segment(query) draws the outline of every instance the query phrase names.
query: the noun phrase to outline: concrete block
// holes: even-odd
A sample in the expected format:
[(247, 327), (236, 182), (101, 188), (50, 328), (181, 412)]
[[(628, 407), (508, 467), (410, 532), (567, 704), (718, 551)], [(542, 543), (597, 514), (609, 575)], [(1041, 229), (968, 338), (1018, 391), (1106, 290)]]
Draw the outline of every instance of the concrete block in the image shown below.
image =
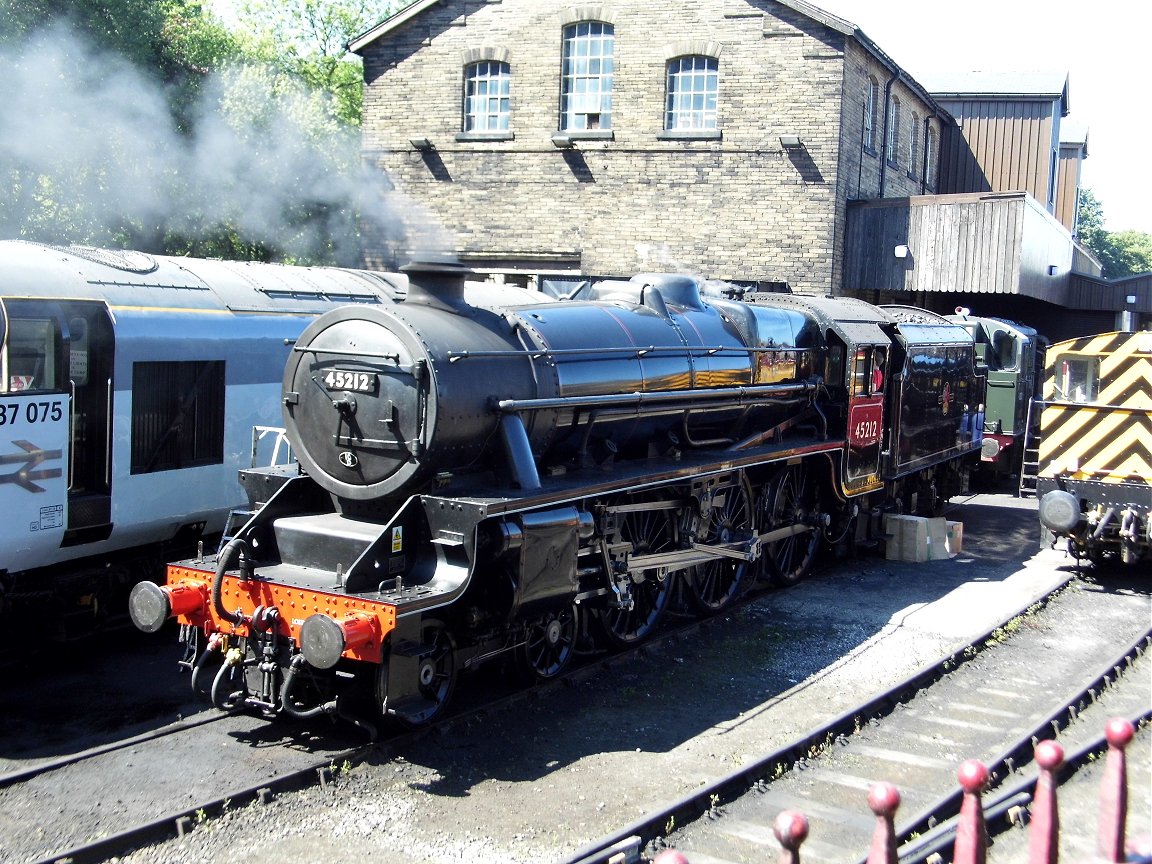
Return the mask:
[(885, 516), (884, 529), (888, 536), (886, 544), (886, 559), (891, 560), (921, 562), (952, 557), (955, 553), (950, 551), (948, 544), (948, 522), (942, 517), (927, 517), (889, 514)]
[(963, 539), (963, 522), (947, 521), (947, 549), (950, 557), (954, 557), (962, 551)]

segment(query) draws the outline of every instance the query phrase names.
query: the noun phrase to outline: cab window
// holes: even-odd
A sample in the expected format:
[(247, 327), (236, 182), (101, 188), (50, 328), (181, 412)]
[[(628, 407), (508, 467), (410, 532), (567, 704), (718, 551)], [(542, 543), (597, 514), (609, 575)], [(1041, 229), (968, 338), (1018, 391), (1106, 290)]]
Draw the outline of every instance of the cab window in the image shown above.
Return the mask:
[(881, 347), (864, 346), (856, 349), (853, 363), (852, 396), (863, 396), (872, 395), (882, 392), (887, 374), (886, 363), (886, 350)]
[(60, 363), (60, 332), (55, 320), (48, 318), (15, 318), (8, 321), (7, 343), (4, 347), (3, 379), (0, 383), (6, 393), (63, 389)]
[(133, 364), (131, 439), (131, 474), (140, 474), (223, 463), (224, 451), (226, 378), (224, 361), (173, 361), (139, 362)]
[(1057, 359), (1055, 387), (1057, 399), (1079, 403), (1095, 402), (1098, 394), (1100, 381), (1099, 362), (1098, 357), (1064, 356)]
[(993, 337), (993, 345), (996, 362), (996, 368), (1003, 371), (1015, 371), (1017, 367), (1017, 340), (1012, 334), (1002, 330), (996, 332)]

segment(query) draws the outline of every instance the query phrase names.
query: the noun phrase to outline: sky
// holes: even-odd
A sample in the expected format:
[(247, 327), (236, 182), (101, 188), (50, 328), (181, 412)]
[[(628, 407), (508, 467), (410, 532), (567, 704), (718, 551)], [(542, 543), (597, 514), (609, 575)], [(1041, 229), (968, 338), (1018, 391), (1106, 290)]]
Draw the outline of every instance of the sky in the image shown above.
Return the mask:
[(1148, 110), (1148, 91), (1152, 81), (1148, 29), (1152, 21), (1152, 8), (1146, 0), (1095, 0), (1089, 3), (1066, 0), (973, 0), (947, 5), (929, 0), (807, 0), (814, 5), (851, 22), (912, 77), (922, 80), (934, 71), (1019, 71), (1053, 69), (1068, 72), (1070, 112), (1065, 121), (1075, 121), (1088, 129), (1088, 156), (1082, 164), (1081, 185), (1091, 190), (1101, 204), (1107, 231), (1134, 230), (1152, 234), (1152, 163), (1147, 154), (1152, 134), (1152, 111)]

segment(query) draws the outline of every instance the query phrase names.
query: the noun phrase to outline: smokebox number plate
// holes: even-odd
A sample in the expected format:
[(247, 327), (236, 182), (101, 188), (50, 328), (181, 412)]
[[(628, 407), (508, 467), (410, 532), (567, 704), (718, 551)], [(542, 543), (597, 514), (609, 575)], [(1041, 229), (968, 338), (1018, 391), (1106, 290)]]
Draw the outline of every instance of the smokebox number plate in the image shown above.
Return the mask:
[(377, 389), (377, 374), (368, 372), (336, 369), (331, 369), (326, 372), (323, 380), (327, 390), (348, 391), (363, 393), (374, 393)]

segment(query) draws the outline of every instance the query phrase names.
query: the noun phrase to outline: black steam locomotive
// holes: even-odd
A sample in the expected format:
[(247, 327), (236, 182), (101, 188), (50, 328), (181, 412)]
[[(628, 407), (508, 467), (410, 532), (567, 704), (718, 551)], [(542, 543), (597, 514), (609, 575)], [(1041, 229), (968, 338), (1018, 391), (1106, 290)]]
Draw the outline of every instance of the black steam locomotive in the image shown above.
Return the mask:
[(134, 621), (149, 632), (176, 614), (195, 658), (193, 682), (224, 709), (246, 704), (271, 714), (343, 713), (354, 692), (371, 698), (375, 710), (416, 726), (444, 710), (459, 671), (512, 652), (539, 677), (557, 675), (585, 639), (622, 647), (648, 637), (674, 603), (708, 614), (722, 610), (756, 579), (802, 579), (822, 543), (852, 544), (878, 537), (883, 512), (930, 512), (966, 488), (968, 473), (980, 457), (985, 380), (977, 371), (971, 334), (938, 315), (908, 308), (882, 309), (854, 299), (720, 292), (689, 276), (656, 273), (592, 284), (579, 297), (521, 305), (468, 303), (462, 267), (408, 267), (408, 294), (389, 306), (337, 308), (314, 320), (293, 347), (283, 381), (283, 418), (302, 471), (246, 473), (245, 480), (261, 507), (217, 555), (171, 565), (166, 586), (140, 583), (131, 598)]

